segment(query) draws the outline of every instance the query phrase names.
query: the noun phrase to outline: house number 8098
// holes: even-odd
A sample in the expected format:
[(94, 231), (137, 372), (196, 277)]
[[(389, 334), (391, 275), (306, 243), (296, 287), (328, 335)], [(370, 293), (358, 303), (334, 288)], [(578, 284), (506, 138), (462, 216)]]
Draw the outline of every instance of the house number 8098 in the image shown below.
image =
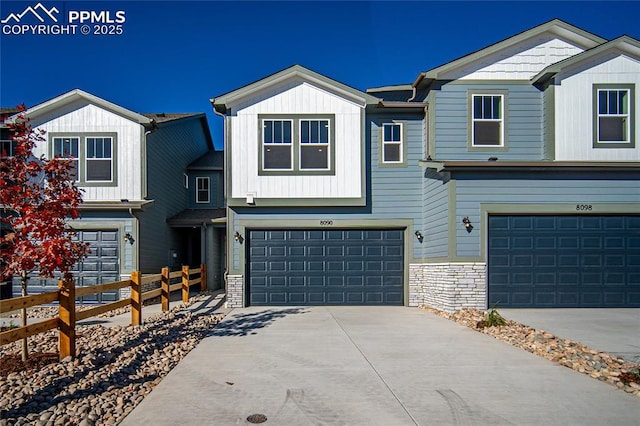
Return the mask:
[(577, 204), (576, 207), (576, 211), (591, 211), (593, 208), (591, 204)]

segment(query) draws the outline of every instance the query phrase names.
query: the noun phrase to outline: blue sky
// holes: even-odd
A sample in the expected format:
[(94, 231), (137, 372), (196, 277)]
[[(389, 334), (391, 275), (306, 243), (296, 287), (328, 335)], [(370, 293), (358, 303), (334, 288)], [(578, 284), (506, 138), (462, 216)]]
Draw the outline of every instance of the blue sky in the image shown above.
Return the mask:
[[(49, 10), (55, 6), (66, 19), (70, 11), (108, 11), (110, 20), (115, 20), (117, 11), (125, 11), (121, 35), (70, 34), (58, 35), (0, 34), (0, 105), (6, 107), (24, 103), (29, 107), (77, 87), (136, 112), (207, 112), (216, 147), (220, 148), (222, 139), (221, 119), (213, 114), (209, 99), (297, 63), (361, 90), (371, 87), (412, 82), (419, 73), (455, 59), (554, 18), (558, 18), (608, 39), (624, 34), (640, 39), (640, 2), (561, 2), (557, 1), (505, 2), (414, 1), (410, 2), (312, 2), (135, 1), (40, 1)], [(36, 6), (38, 0), (19, 2), (1, 0), (0, 19)], [(37, 24), (33, 17), (25, 16), (21, 22)]]

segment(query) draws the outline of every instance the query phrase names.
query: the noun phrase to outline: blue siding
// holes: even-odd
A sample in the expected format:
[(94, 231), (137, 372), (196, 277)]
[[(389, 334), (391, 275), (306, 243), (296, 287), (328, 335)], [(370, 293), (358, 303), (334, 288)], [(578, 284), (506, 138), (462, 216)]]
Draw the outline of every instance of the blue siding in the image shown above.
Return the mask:
[[(579, 204), (640, 203), (640, 186), (637, 180), (595, 180), (583, 175), (583, 179), (533, 179), (524, 177), (507, 179), (483, 179), (476, 176), (476, 178), (458, 179), (456, 189), (457, 194), (456, 219), (457, 256), (474, 257), (480, 255), (481, 243), (481, 228), (480, 203), (538, 204), (571, 203)], [(461, 222), (464, 216), (469, 217), (474, 227), (473, 232), (467, 233)]]
[(426, 169), (423, 188), (425, 202), (423, 210), (424, 224), (422, 232), (425, 238), (423, 244), (425, 258), (444, 257), (448, 256), (448, 184), (432, 169)]
[(147, 147), (147, 166), (148, 198), (155, 202), (139, 215), (140, 223), (140, 248), (140, 267), (141, 271), (156, 273), (161, 268), (170, 264), (169, 250), (179, 248), (179, 235), (167, 225), (166, 220), (183, 210), (187, 204), (188, 190), (184, 188), (184, 175), (188, 165), (209, 150), (201, 120), (197, 119), (184, 119), (161, 124), (157, 130), (148, 136)]
[[(511, 85), (503, 84), (499, 85), (475, 84), (447, 84), (437, 91), (435, 97), (435, 142), (436, 146), (435, 159), (440, 161), (449, 160), (485, 160), (489, 157), (494, 156), (506, 160), (539, 160), (543, 158), (543, 144), (544, 138), (542, 120), (543, 116), (542, 93), (535, 87), (528, 85)], [(468, 90), (507, 90), (507, 150), (485, 151), (470, 151), (468, 145), (468, 103)]]
[[(188, 201), (188, 208), (193, 209), (213, 209), (223, 207), (224, 203), (222, 171), (213, 171), (202, 170), (198, 171), (188, 171), (189, 180)], [(209, 177), (210, 191), (210, 203), (196, 203), (196, 177)]]

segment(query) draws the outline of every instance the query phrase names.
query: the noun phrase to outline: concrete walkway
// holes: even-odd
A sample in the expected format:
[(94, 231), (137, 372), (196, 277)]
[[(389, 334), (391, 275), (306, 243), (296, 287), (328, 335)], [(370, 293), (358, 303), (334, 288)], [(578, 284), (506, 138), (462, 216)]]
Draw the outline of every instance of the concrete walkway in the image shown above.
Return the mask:
[(421, 310), (402, 307), (308, 307), (304, 308), (235, 309), (161, 382), (121, 424), (125, 426), (146, 424), (161, 425), (225, 425), (250, 424), (246, 419), (253, 414), (262, 414), (269, 420), (264, 424), (285, 425), (328, 424), (345, 425), (637, 425), (640, 418), (640, 399), (610, 386), (447, 320)]
[(553, 333), (557, 336), (579, 342), (591, 348), (617, 355), (631, 362), (640, 363), (640, 309), (633, 308), (619, 309), (590, 309), (586, 308), (572, 309), (554, 309), (500, 309), (499, 311), (504, 317), (535, 328)]

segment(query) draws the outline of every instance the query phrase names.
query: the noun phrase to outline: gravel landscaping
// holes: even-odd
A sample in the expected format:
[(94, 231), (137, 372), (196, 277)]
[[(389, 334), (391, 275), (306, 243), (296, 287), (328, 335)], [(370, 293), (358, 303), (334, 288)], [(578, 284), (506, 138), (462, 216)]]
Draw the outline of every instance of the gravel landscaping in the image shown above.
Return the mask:
[(583, 344), (556, 336), (543, 330), (537, 330), (531, 327), (506, 319), (506, 325), (500, 326), (486, 326), (486, 312), (474, 309), (465, 309), (450, 313), (438, 310), (422, 305), (422, 309), (466, 326), (479, 332), (483, 333), (561, 365), (572, 369), (580, 373), (586, 374), (595, 379), (605, 382), (626, 392), (640, 397), (640, 364), (628, 362), (614, 355), (591, 349)]
[[(180, 304), (167, 313), (145, 318), (143, 326), (135, 327), (89, 325), (77, 327), (77, 358), (47, 364), (46, 355), (39, 355), (32, 360), (33, 368), (0, 375), (0, 426), (33, 424), (38, 425), (114, 425), (119, 423), (211, 330), (222, 318), (223, 314), (195, 314), (185, 308), (189, 305), (205, 299), (209, 294), (201, 294), (191, 299), (188, 305)], [(57, 353), (57, 330), (52, 330), (29, 338), (30, 353)], [(4, 364), (20, 357), (21, 341), (0, 348), (0, 362)], [(58, 313), (56, 308), (41, 308), (30, 312), (30, 316), (49, 317)]]

